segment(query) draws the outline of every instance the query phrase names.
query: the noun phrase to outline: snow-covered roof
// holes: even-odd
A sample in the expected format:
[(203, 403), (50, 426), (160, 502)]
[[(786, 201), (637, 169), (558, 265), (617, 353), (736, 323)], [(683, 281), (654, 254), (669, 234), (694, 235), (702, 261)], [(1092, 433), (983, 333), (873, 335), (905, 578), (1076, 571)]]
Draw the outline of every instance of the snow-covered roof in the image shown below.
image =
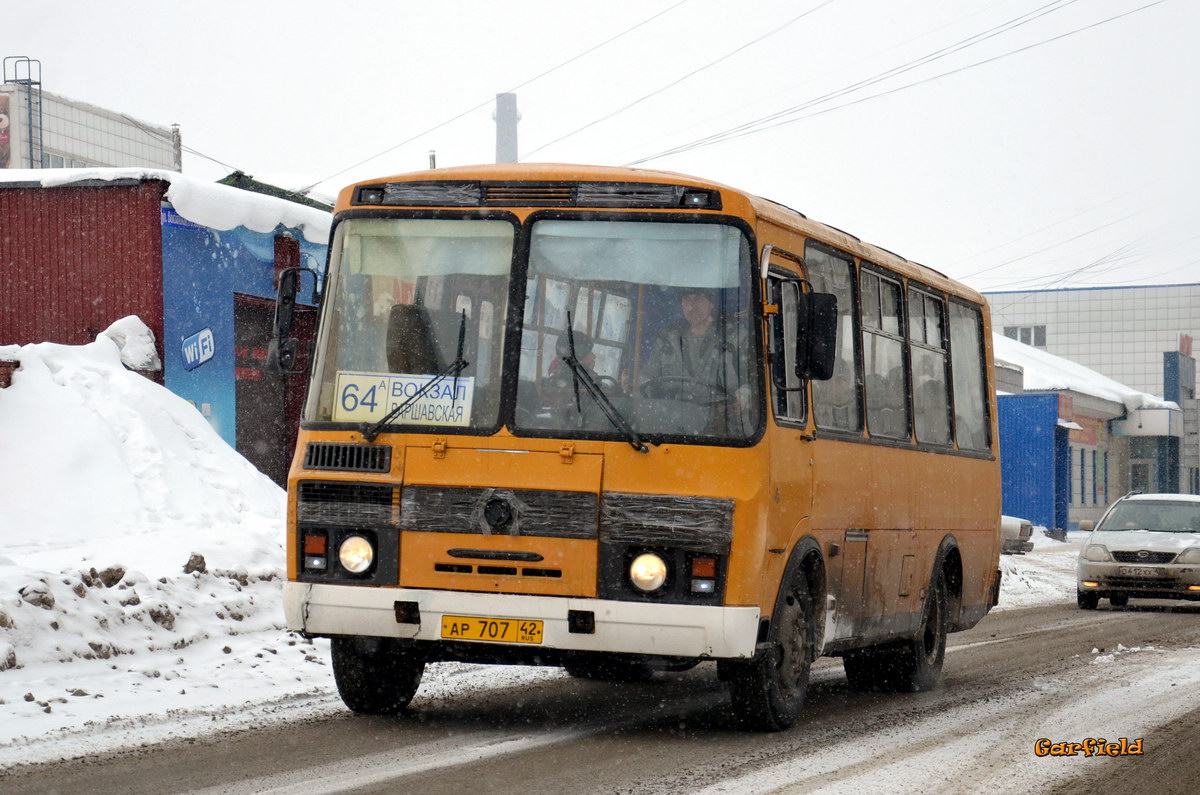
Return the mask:
[(327, 244), (332, 220), (330, 213), (290, 201), (193, 178), (174, 171), (145, 168), (96, 168), (45, 169), (0, 169), (0, 183), (34, 183), (49, 188), (90, 181), (157, 180), (169, 183), (166, 198), (178, 214), (192, 222), (214, 229), (225, 231), (241, 226), (256, 232), (267, 233), (274, 231), (277, 226), (301, 230), (306, 240), (319, 245)]
[(993, 333), (995, 359), (1022, 367), (1024, 374), (1024, 390), (1029, 391), (1070, 391), (1123, 404), (1130, 413), (1140, 408), (1165, 408), (1178, 409), (1177, 404), (1136, 390), (1099, 373), (1085, 366), (1012, 339), (998, 333)]

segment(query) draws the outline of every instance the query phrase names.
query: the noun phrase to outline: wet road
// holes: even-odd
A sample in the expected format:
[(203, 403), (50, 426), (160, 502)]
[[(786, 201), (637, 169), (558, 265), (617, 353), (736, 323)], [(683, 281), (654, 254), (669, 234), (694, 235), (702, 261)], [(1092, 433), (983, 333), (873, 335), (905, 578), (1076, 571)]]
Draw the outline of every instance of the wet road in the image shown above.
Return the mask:
[[(418, 696), (409, 715), (396, 719), (337, 716), (224, 737), (131, 750), (111, 758), (41, 766), (0, 774), (0, 790), (9, 793), (319, 792), (522, 793), (603, 792), (959, 792), (1020, 789), (1032, 792), (1154, 791), (1188, 793), (1200, 775), (1200, 758), (1192, 751), (1200, 722), (1200, 606), (1146, 602), (1123, 609), (1084, 611), (1065, 605), (993, 613), (971, 631), (951, 635), (942, 686), (928, 693), (896, 695), (858, 692), (848, 687), (839, 660), (821, 660), (814, 668), (805, 718), (788, 733), (746, 733), (732, 720), (728, 696), (711, 665), (637, 684), (617, 685), (552, 676), (499, 689), (464, 689), (437, 697)], [(1058, 743), (1143, 738), (1143, 755), (1121, 757), (1037, 756), (1034, 744), (1042, 738)]]

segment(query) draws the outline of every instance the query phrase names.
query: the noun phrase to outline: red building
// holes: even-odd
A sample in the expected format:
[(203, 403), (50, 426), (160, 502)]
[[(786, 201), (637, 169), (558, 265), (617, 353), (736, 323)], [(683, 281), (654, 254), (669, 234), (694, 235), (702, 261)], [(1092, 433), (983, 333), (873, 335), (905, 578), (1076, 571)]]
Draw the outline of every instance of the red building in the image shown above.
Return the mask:
[[(270, 333), (275, 274), (283, 267), (308, 267), (319, 278), (323, 272), (330, 216), (327, 212), (272, 196), (250, 194), (238, 188), (197, 181), (172, 172), (131, 169), (0, 171), (0, 344), (54, 343), (85, 344), (119, 318), (137, 314), (154, 333), (163, 367), (156, 380), (195, 405), (227, 441), (279, 483), (285, 477), (305, 384), (299, 376), (285, 378), (265, 369), (265, 353)], [(302, 303), (316, 304), (315, 279), (305, 279)], [(313, 327), (311, 312), (299, 318), (299, 332)], [(193, 356), (198, 338), (206, 341), (202, 353)]]

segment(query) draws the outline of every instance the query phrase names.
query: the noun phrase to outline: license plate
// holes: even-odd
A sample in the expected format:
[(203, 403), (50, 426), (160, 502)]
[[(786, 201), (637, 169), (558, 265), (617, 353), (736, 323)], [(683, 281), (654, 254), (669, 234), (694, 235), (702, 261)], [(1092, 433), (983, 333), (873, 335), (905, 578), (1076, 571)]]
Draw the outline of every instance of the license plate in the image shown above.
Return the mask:
[(1117, 569), (1117, 576), (1140, 577), (1148, 577), (1153, 578), (1165, 576), (1165, 571), (1161, 569), (1149, 567), (1142, 567), (1122, 566)]
[(541, 644), (543, 636), (543, 621), (511, 618), (503, 619), (447, 615), (442, 617), (441, 634), (442, 639), (490, 641), (499, 642)]

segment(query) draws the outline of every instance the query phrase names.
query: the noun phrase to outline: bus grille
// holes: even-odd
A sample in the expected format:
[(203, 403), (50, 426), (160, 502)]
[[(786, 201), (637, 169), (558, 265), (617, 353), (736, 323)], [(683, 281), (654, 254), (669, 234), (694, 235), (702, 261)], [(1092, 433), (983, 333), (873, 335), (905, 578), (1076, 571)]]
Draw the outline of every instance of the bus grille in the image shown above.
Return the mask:
[(483, 204), (495, 206), (569, 206), (575, 202), (575, 192), (573, 186), (561, 186), (517, 183), (509, 185), (484, 183)]
[[(467, 488), (423, 486), (406, 486), (401, 496), (400, 522), (402, 528), (430, 532), (447, 532), (570, 538), (597, 538), (597, 495), (593, 493), (524, 489)], [(508, 506), (510, 521), (499, 527), (490, 527), (485, 514), (488, 503), (503, 502)]]
[(358, 526), (389, 525), (394, 523), (393, 505), (396, 491), (394, 487), (354, 483), (305, 481), (299, 484), (297, 504), (298, 521), (308, 523), (345, 524)]
[(386, 445), (371, 445), (342, 443), (310, 442), (306, 449), (304, 465), (305, 469), (376, 472), (386, 472), (390, 470), (391, 447)]

